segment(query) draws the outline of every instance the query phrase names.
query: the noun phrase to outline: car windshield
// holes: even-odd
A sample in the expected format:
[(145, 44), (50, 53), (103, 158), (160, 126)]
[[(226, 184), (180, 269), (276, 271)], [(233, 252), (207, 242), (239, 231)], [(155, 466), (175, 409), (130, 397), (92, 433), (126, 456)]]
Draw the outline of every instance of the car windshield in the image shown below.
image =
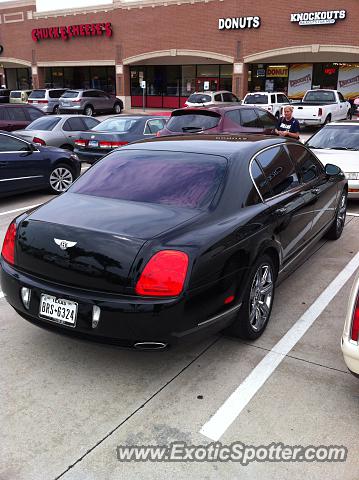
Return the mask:
[(211, 101), (211, 97), (210, 95), (202, 94), (194, 94), (190, 95), (187, 101), (191, 103), (204, 103), (209, 102)]
[(110, 118), (105, 120), (91, 129), (96, 131), (121, 132), (119, 133), (125, 132), (131, 129), (134, 125), (140, 121), (139, 119), (122, 117), (120, 118)]
[(259, 94), (249, 94), (251, 95), (247, 95), (244, 101), (245, 104), (268, 104), (268, 97), (267, 95)]
[(10, 97), (13, 98), (21, 98), (21, 92), (19, 91), (13, 91), (10, 93)]
[(310, 91), (304, 96), (303, 101), (304, 102), (311, 102), (320, 103), (335, 102), (335, 96), (334, 92), (328, 91)]
[(41, 117), (35, 120), (26, 127), (25, 130), (34, 130), (49, 131), (53, 130), (56, 125), (58, 124), (61, 119), (60, 117)]
[(45, 98), (46, 90), (33, 90), (29, 97), (31, 99), (38, 99)]
[(103, 197), (129, 201), (150, 203), (189, 208), (199, 208), (209, 205), (223, 180), (227, 164), (227, 160), (223, 157), (213, 155), (177, 152), (136, 150), (124, 150), (111, 153), (98, 162), (82, 176), (76, 182), (70, 190), (73, 193)]
[(325, 149), (352, 150), (359, 150), (359, 124), (357, 125), (329, 125), (324, 127), (311, 138), (308, 140), (307, 144), (310, 148)]
[(62, 98), (76, 98), (79, 94), (79, 92), (77, 91), (69, 91), (65, 92), (62, 96)]
[(170, 131), (183, 133), (184, 132), (196, 132), (205, 130), (213, 128), (217, 126), (221, 117), (220, 115), (214, 112), (190, 112), (186, 113), (184, 109), (180, 115), (175, 115), (170, 118), (166, 126)]

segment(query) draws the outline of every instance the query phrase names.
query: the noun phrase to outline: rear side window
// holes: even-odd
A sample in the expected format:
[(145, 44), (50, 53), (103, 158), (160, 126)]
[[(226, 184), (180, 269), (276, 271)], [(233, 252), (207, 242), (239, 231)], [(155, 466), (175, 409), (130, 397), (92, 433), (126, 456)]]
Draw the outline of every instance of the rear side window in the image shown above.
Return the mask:
[(194, 94), (190, 95), (187, 101), (191, 103), (204, 103), (209, 102), (211, 101), (211, 97), (209, 95), (203, 94)]
[(81, 118), (82, 121), (84, 125), (84, 130), (89, 130), (93, 128), (100, 123), (99, 122), (99, 121), (93, 118), (87, 117), (85, 118)]
[(50, 131), (59, 123), (60, 119), (60, 117), (50, 117), (44, 116), (34, 121), (25, 128), (25, 130), (33, 130)]
[(210, 114), (202, 113), (200, 111), (196, 113), (186, 113), (179, 115), (172, 116), (167, 123), (167, 127), (170, 131), (175, 132), (193, 132), (205, 130), (213, 128), (217, 126), (220, 120), (221, 116), (212, 112)]
[(35, 108), (30, 108), (32, 107), (28, 108), (26, 110), (29, 116), (31, 121), (33, 121), (39, 118), (44, 116), (42, 112), (39, 110)]
[(74, 118), (67, 119), (62, 128), (65, 131), (79, 131), (83, 130), (84, 126), (81, 118), (76, 117)]
[(275, 129), (276, 127), (277, 122), (275, 118), (267, 112), (263, 110), (257, 109), (256, 112), (258, 116), (261, 127)]
[(268, 96), (264, 94), (250, 94), (246, 96), (244, 103), (247, 104), (268, 104)]
[(241, 122), (241, 126), (249, 128), (250, 127), (261, 128), (257, 115), (255, 110), (250, 108), (246, 108), (240, 111)]
[(65, 92), (65, 90), (52, 90), (54, 91), (49, 91), (49, 98), (57, 98), (57, 99), (61, 97)]
[(279, 94), (278, 93), (277, 98), (278, 103), (290, 103), (288, 98), (284, 95), (283, 94)]
[(8, 120), (9, 118), (7, 114), (7, 109), (4, 108), (0, 108), (0, 120)]
[[(294, 166), (283, 147), (273, 147), (257, 155), (256, 160), (261, 168), (268, 182), (273, 195), (277, 195), (296, 187), (299, 185), (298, 177)], [(264, 198), (265, 199), (272, 195), (268, 192)]]
[(83, 176), (79, 178), (70, 190), (73, 193), (103, 197), (129, 201), (149, 203), (191, 208), (200, 208), (210, 204), (223, 181), (227, 165), (227, 161), (224, 157), (191, 153), (136, 150), (128, 151), (113, 152), (97, 163)]
[(31, 99), (41, 99), (45, 98), (46, 90), (33, 90), (29, 97)]
[(28, 121), (27, 117), (23, 108), (7, 108), (8, 112), (8, 115), (11, 120), (18, 121)]
[(0, 135), (0, 151), (3, 152), (28, 151), (28, 144), (18, 139), (5, 135)]
[[(255, 184), (259, 192), (263, 199), (265, 199), (271, 197), (272, 195), (269, 185), (269, 183), (264, 174), (262, 170), (259, 166), (256, 160), (254, 160), (251, 165), (251, 174), (253, 181)], [(252, 199), (250, 203), (257, 203), (255, 196), (254, 195), (254, 200)]]
[(276, 101), (275, 94), (272, 94), (271, 97), (271, 102), (272, 104), (276, 103)]
[(237, 110), (231, 110), (225, 113), (225, 117), (226, 121), (228, 119), (236, 124), (241, 125), (241, 118), (240, 114), (239, 109)]
[(305, 148), (300, 145), (292, 144), (294, 145), (288, 144), (287, 147), (298, 172), (301, 180), (304, 184), (312, 181), (316, 179), (323, 171), (323, 167), (312, 154), (312, 153)]
[(144, 131), (144, 134), (148, 134), (148, 135), (152, 134), (156, 134), (159, 131), (163, 129), (165, 121), (161, 119), (153, 119), (147, 121)]

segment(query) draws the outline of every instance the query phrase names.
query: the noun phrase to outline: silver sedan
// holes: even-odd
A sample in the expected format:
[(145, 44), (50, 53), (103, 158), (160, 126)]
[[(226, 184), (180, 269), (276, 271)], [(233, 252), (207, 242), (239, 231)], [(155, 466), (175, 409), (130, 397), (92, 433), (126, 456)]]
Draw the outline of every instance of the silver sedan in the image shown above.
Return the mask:
[(56, 115), (54, 116), (46, 116), (38, 118), (30, 124), (23, 130), (18, 130), (14, 132), (14, 134), (21, 137), (30, 142), (44, 146), (50, 146), (59, 147), (64, 149), (73, 150), (74, 146), (74, 141), (80, 136), (81, 132), (90, 130), (99, 123), (99, 120), (82, 115)]

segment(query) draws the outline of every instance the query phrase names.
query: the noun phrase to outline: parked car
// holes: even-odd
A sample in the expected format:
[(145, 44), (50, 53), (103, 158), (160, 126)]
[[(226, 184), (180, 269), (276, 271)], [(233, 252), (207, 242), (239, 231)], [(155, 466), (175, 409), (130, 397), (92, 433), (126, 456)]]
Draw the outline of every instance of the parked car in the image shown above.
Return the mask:
[(28, 102), (28, 98), (32, 91), (33, 90), (14, 90), (10, 92), (10, 96), (9, 103), (12, 103), (19, 104), (17, 103), (24, 104)]
[(304, 96), (302, 101), (291, 105), (294, 107), (293, 115), (299, 122), (303, 126), (321, 126), (332, 121), (347, 119), (351, 119), (351, 105), (345, 99), (341, 93), (335, 90), (325, 89), (318, 89), (314, 90), (308, 90)]
[(45, 115), (42, 111), (35, 107), (24, 104), (23, 105), (17, 104), (8, 104), (6, 105), (0, 105), (0, 130), (11, 131), (22, 129), (26, 127), (33, 121)]
[(186, 133), (250, 133), (273, 134), (277, 124), (277, 119), (270, 113), (260, 108), (238, 105), (236, 106), (224, 106), (201, 108), (186, 108), (173, 111), (164, 129), (158, 132), (157, 136), (170, 135), (176, 135)]
[(104, 91), (92, 89), (80, 89), (78, 90), (69, 90), (60, 98), (60, 113), (82, 113), (88, 116), (92, 116), (96, 113), (101, 113), (112, 112), (118, 114), (120, 114), (123, 108), (123, 104), (122, 101), (112, 94), (108, 94)]
[(133, 143), (111, 153), (92, 166), (62, 195), (12, 221), (5, 236), (1, 260), (1, 284), (5, 298), (23, 318), (37, 325), (54, 331), (129, 347), (159, 349), (191, 335), (208, 333), (228, 327), (232, 334), (249, 339), (258, 338), (266, 328), (270, 317), (277, 280), (300, 263), (304, 253), (325, 234), (334, 239), (339, 238), (345, 225), (347, 182), (339, 167), (328, 164), (325, 168), (303, 144), (289, 139), (256, 135), (237, 136), (189, 135)]
[(81, 160), (92, 163), (108, 153), (114, 149), (135, 141), (156, 136), (157, 132), (165, 126), (167, 119), (163, 116), (115, 116), (107, 119), (86, 132), (82, 132), (75, 141), (75, 152)]
[(41, 109), (44, 113), (49, 114), (57, 114), (59, 109), (59, 98), (68, 90), (63, 88), (50, 88), (48, 89), (34, 89), (29, 96), (28, 103), (36, 106)]
[(352, 110), (352, 114), (353, 116), (357, 116), (359, 119), (359, 97), (356, 97), (353, 101)]
[(348, 181), (348, 194), (349, 198), (354, 198), (359, 199), (359, 121), (350, 121), (334, 122), (325, 126), (311, 137), (306, 143), (307, 145), (323, 163), (333, 163), (339, 166), (345, 174)]
[(76, 155), (65, 150), (52, 147), (43, 147), (26, 141), (15, 135), (0, 131), (0, 197), (4, 197), (18, 193), (35, 190), (48, 189), (51, 193), (58, 194), (64, 192), (80, 174), (81, 169), (81, 165)]
[(10, 90), (6, 89), (0, 89), (0, 103), (9, 103), (10, 95)]
[(359, 378), (359, 271), (352, 286), (352, 287), (349, 299), (344, 329), (341, 342), (341, 346), (345, 362), (350, 372)]
[(196, 92), (192, 93), (186, 101), (184, 106), (193, 107), (201, 107), (211, 105), (219, 105), (236, 102), (237, 103), (241, 101), (235, 95), (228, 91), (206, 91), (204, 92)]
[(252, 93), (247, 93), (243, 100), (243, 104), (253, 106), (258, 106), (265, 109), (271, 113), (279, 119), (281, 112), (281, 108), (291, 102), (284, 93), (280, 92), (254, 92)]
[(42, 117), (34, 121), (23, 130), (16, 131), (16, 135), (21, 137), (30, 142), (44, 146), (47, 145), (70, 150), (74, 150), (74, 141), (80, 136), (82, 131), (89, 130), (99, 124), (99, 120), (81, 115), (58, 115), (49, 117), (49, 116)]

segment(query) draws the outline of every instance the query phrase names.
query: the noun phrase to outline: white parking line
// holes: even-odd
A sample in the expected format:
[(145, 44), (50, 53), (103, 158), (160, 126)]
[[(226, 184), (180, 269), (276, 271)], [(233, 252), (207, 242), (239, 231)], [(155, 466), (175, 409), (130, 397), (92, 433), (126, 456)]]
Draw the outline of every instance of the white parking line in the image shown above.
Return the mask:
[(0, 299), (4, 297), (4, 294), (1, 290), (0, 293)]
[(329, 285), (292, 327), (262, 360), (230, 396), (205, 425), (201, 428), (200, 433), (212, 440), (218, 441), (227, 429), (234, 421), (249, 402), (285, 358), (290, 351), (303, 336), (356, 270), (359, 266), (359, 251), (334, 280)]
[(14, 213), (25, 210), (36, 207), (42, 204), (36, 204), (34, 205), (30, 205), (26, 206), (16, 209), (4, 212), (0, 212), (0, 216), (2, 216)]
[(347, 212), (348, 217), (349, 216), (352, 216), (359, 217), (359, 213), (355, 213)]

